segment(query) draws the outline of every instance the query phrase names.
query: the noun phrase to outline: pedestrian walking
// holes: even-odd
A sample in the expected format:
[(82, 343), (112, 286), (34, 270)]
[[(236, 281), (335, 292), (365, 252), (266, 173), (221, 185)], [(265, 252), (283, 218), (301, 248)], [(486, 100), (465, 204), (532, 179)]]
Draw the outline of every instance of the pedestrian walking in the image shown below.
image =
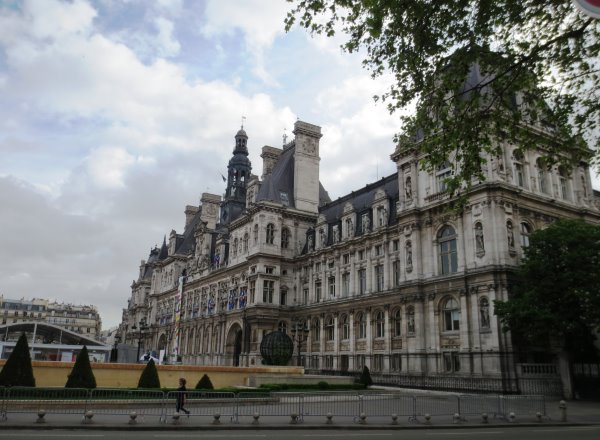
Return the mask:
[(180, 377), (179, 382), (179, 388), (177, 389), (176, 408), (176, 412), (178, 413), (182, 411), (186, 413), (189, 418), (190, 411), (184, 408), (186, 401), (187, 394), (186, 384), (186, 379)]

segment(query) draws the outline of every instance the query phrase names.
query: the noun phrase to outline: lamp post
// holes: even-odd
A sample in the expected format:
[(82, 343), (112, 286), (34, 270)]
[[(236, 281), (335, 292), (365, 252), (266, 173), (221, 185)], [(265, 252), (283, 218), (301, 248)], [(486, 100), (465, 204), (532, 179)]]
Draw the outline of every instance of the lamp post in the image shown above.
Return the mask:
[(114, 339), (114, 343), (111, 355), (111, 362), (115, 363), (118, 362), (118, 345), (121, 341), (121, 337), (119, 334), (115, 334)]
[[(145, 318), (142, 318), (139, 323), (138, 339), (138, 345), (137, 350), (136, 363), (139, 362), (141, 345), (143, 339), (144, 333), (148, 328)], [(133, 331), (137, 331), (138, 329), (136, 325), (135, 324), (131, 327)]]
[(301, 366), (301, 346), (307, 336), (309, 332), (309, 328), (304, 321), (294, 320), (295, 321), (291, 329), (291, 332), (294, 338), (294, 340), (297, 344), (297, 366)]

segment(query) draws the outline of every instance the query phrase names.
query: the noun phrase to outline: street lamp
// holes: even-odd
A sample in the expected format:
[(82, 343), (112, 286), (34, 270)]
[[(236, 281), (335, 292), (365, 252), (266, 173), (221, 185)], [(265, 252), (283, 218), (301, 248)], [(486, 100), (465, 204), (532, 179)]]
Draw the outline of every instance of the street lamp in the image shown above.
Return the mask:
[(298, 349), (297, 358), (297, 365), (301, 367), (301, 346), (304, 341), (307, 337), (309, 332), (309, 328), (304, 321), (295, 320), (294, 324), (291, 329), (291, 331), (294, 340), (297, 344)]
[[(137, 354), (136, 359), (136, 363), (139, 362), (141, 345), (143, 339), (144, 333), (148, 328), (145, 318), (142, 318), (139, 323), (138, 342)], [(137, 328), (135, 324), (131, 327), (134, 332), (137, 331)]]
[(121, 337), (119, 334), (115, 334), (114, 339), (114, 343), (111, 356), (111, 362), (115, 363), (118, 362), (118, 345), (121, 341)]

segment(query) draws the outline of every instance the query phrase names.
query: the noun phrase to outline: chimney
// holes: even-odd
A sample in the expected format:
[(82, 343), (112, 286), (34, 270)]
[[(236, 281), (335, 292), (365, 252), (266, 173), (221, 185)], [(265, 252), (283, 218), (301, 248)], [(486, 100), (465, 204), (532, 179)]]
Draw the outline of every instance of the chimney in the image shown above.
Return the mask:
[(318, 213), (319, 201), (319, 164), (320, 160), (319, 153), (319, 141), (322, 136), (321, 131), (321, 127), (298, 120), (294, 125), (295, 145), (294, 176), (294, 193), (295, 207), (300, 210), (307, 211), (315, 214)]
[(186, 217), (185, 226), (186, 227), (190, 224), (199, 209), (199, 207), (188, 205), (187, 205), (184, 212)]
[(277, 161), (283, 150), (278, 148), (267, 146), (263, 146), (262, 151), (261, 157), (263, 160), (263, 173), (260, 180), (263, 180), (270, 175)]

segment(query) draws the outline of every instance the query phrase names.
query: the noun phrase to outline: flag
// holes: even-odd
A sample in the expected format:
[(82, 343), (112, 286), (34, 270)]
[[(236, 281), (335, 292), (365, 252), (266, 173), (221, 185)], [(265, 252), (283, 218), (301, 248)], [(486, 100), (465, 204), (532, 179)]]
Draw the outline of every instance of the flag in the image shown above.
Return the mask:
[(223, 182), (227, 182), (227, 180), (225, 176), (221, 173), (221, 176), (223, 180)]

